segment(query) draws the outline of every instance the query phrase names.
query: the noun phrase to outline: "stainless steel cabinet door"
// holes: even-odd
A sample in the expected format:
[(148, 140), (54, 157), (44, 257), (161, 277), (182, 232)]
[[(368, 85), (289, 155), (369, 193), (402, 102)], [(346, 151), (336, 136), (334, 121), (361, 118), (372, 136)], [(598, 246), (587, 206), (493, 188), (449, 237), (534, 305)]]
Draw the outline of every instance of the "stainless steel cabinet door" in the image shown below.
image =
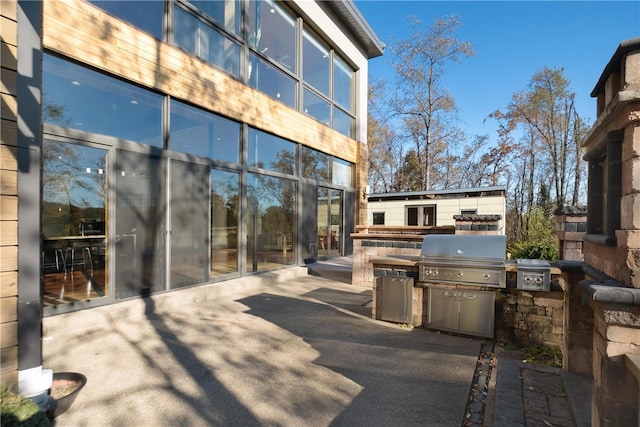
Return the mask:
[(405, 277), (384, 276), (382, 280), (382, 295), (381, 318), (383, 320), (402, 323), (412, 323), (412, 307), (413, 279)]
[(480, 336), (493, 338), (494, 332), (495, 292), (486, 291), (469, 291), (459, 290), (460, 294), (460, 331), (466, 333)]
[(453, 288), (429, 288), (428, 312), (428, 318), (427, 327), (429, 328), (453, 331), (458, 331), (459, 327), (459, 313), (460, 309), (459, 294), (461, 292)]

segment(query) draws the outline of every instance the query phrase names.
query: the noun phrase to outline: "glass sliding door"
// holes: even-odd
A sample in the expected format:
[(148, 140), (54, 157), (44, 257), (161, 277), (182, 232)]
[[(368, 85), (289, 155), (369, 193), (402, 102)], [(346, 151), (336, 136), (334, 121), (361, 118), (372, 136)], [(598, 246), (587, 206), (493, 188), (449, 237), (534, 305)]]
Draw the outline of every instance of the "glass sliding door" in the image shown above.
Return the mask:
[(330, 257), (335, 257), (343, 255), (343, 219), (343, 192), (339, 190), (330, 190), (330, 216), (329, 220), (331, 233)]
[(343, 191), (320, 187), (318, 190), (318, 254), (319, 258), (329, 258), (343, 255)]
[(165, 290), (166, 204), (165, 182), (166, 178), (166, 160), (161, 157), (121, 150), (116, 152), (115, 171), (115, 233), (112, 233), (115, 244), (115, 298), (124, 298), (147, 295), (153, 292)]
[(209, 214), (208, 210), (209, 194), (209, 166), (172, 160), (170, 168), (171, 188), (170, 200), (171, 212), (170, 228), (171, 232), (171, 252), (170, 283), (171, 289), (198, 283), (202, 283), (208, 281), (208, 231)]
[(247, 271), (253, 272), (267, 270), (296, 263), (296, 244), (297, 240), (296, 227), (296, 182), (285, 179), (250, 173), (247, 180)]
[(43, 303), (45, 307), (96, 299), (108, 295), (107, 267), (107, 170), (106, 166), (107, 150), (46, 139), (43, 141), (42, 194), (42, 250), (41, 256), (43, 280)]
[(318, 193), (317, 214), (318, 256), (320, 259), (329, 257), (329, 236), (330, 236), (328, 216), (329, 208), (329, 195), (328, 197), (329, 189), (322, 187), (318, 187)]
[(239, 189), (240, 177), (239, 173), (213, 169), (211, 173), (211, 197), (210, 201), (211, 205), (211, 245), (210, 249), (211, 259), (210, 274), (212, 278), (238, 272), (238, 235), (240, 194)]

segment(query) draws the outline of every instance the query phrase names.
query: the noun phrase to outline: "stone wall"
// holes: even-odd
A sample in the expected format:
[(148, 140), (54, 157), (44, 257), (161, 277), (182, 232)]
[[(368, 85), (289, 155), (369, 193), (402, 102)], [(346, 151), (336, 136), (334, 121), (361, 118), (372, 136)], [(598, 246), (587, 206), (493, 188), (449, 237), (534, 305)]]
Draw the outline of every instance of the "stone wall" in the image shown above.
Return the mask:
[(417, 257), (420, 255), (422, 236), (420, 236), (412, 241), (392, 241), (369, 239), (354, 239), (353, 269), (352, 272), (352, 285), (365, 287), (371, 289), (375, 289), (375, 277), (373, 264), (371, 262), (371, 258), (384, 257), (394, 255), (410, 256)]
[(532, 292), (516, 289), (502, 289), (496, 291), (495, 332), (495, 339), (499, 342), (515, 343), (524, 346), (537, 346), (542, 345), (548, 347), (562, 349), (563, 333), (563, 306), (564, 296), (563, 292)]
[(501, 215), (489, 215), (470, 214), (466, 215), (454, 215), (453, 217), (455, 221), (455, 234), (466, 235), (466, 234), (477, 235), (493, 235), (504, 234), (503, 231), (499, 227), (499, 222), (502, 218)]
[[(624, 426), (638, 425), (639, 386), (637, 380), (629, 371), (625, 362), (625, 354), (631, 354), (640, 355), (640, 305), (634, 306), (616, 303), (612, 300), (600, 302), (592, 300), (591, 305), (593, 312), (593, 371), (592, 424), (599, 426), (617, 425)], [(598, 289), (594, 292), (606, 292), (606, 289)], [(636, 296), (640, 301), (640, 292), (636, 292)]]

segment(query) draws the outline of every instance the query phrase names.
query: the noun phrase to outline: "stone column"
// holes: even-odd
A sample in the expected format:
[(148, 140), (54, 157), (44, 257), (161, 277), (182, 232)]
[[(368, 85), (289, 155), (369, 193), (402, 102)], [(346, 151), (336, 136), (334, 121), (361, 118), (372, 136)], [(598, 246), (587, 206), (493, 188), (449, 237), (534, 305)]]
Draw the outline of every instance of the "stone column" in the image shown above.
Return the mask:
[(557, 223), (557, 234), (560, 249), (559, 254), (559, 259), (573, 261), (584, 261), (583, 247), (583, 243), (587, 228), (587, 208), (580, 206), (564, 206), (556, 211), (555, 215)]
[(468, 215), (454, 215), (453, 217), (455, 221), (455, 234), (468, 235), (497, 235), (502, 234), (499, 228), (499, 222), (502, 218), (501, 215), (490, 215), (470, 214)]

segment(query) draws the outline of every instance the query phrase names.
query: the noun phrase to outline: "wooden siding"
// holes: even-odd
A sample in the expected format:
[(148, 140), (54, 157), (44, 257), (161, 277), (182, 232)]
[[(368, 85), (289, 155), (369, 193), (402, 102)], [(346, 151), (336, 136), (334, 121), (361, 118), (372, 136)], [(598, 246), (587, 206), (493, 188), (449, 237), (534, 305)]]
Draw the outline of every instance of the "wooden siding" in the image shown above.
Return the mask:
[(147, 87), (197, 105), (222, 115), (344, 159), (357, 164), (357, 142), (282, 104), (228, 76), (214, 67), (180, 49), (159, 41), (127, 24), (108, 15), (90, 3), (78, 0), (61, 0), (53, 2), (44, 2), (43, 41), (45, 49), (51, 50)]
[(18, 375), (17, 298), (18, 291), (17, 286), (18, 269), (17, 262), (18, 251), (17, 232), (18, 228), (17, 203), (17, 97), (16, 85), (17, 65), (17, 0), (1, 0), (0, 5), (0, 55), (2, 59), (0, 71), (0, 94), (2, 101), (0, 116), (1, 137), (0, 144), (0, 384), (10, 386), (17, 384)]

